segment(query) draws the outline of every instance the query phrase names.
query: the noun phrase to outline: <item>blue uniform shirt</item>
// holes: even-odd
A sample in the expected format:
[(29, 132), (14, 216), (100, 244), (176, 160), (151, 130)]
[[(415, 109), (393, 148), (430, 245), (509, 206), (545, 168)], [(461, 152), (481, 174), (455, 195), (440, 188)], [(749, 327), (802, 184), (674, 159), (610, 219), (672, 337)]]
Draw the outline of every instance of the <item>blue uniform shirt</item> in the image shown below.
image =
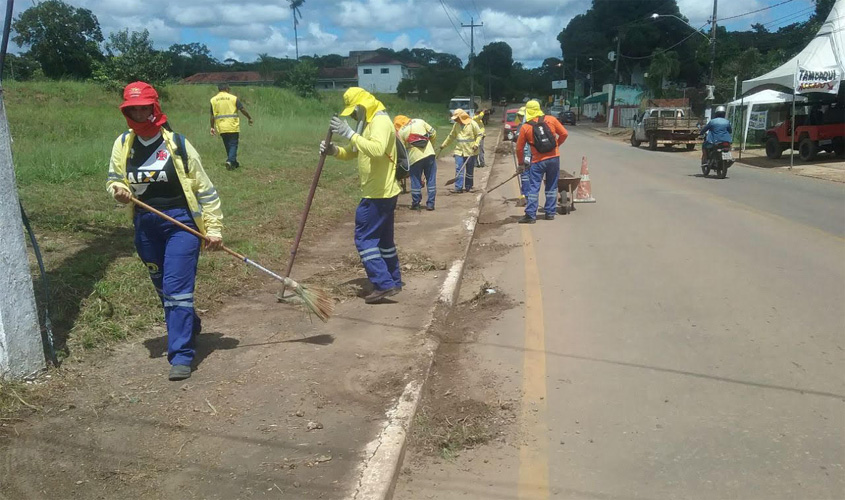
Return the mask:
[(723, 142), (732, 142), (732, 130), (731, 123), (726, 118), (719, 117), (711, 119), (702, 129), (701, 132), (702, 135), (707, 134), (705, 141), (713, 144)]

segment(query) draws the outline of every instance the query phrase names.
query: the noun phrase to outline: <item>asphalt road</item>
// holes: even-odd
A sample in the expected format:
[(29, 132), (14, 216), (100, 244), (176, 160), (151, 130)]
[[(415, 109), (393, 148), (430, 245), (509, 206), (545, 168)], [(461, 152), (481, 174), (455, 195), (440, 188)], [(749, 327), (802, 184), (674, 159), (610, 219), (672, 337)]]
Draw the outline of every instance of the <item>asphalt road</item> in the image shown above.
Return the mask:
[[(499, 392), (514, 395), (519, 402), (517, 421), (506, 444), (496, 443), (465, 452), (452, 462), (419, 464), (401, 481), (395, 498), (770, 499), (845, 499), (845, 184), (735, 165), (724, 180), (700, 177), (697, 160), (681, 153), (637, 149), (574, 127), (563, 151), (564, 169), (578, 172), (581, 156), (587, 156), (596, 204), (579, 204), (575, 213), (531, 226), (498, 223), (512, 220), (521, 210), (502, 202), (516, 191), (490, 193), (483, 209), (478, 243), (507, 245), (513, 249), (476, 266), (476, 272), (520, 304), (504, 312), (466, 348), (463, 363), (468, 373), (496, 373)], [(500, 165), (490, 185), (509, 172)]]

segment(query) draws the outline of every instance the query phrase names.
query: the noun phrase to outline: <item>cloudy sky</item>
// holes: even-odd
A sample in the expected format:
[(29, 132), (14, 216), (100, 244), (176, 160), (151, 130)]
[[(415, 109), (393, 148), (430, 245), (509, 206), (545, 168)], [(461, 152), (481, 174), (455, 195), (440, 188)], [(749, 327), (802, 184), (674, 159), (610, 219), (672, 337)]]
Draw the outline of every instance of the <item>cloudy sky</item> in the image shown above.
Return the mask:
[[(460, 28), (461, 23), (469, 24), (471, 17), (485, 25), (475, 31), (476, 51), (492, 41), (505, 41), (513, 48), (514, 58), (529, 67), (538, 66), (545, 57), (560, 57), (560, 47), (555, 38), (573, 16), (587, 11), (591, 0), (306, 0), (301, 9), (302, 18), (299, 27), (299, 54), (337, 54), (348, 55), (348, 51), (389, 47), (396, 49), (422, 47), (455, 54), (465, 61), (469, 52), (470, 30)], [(286, 0), (217, 0), (65, 0), (68, 4), (89, 9), (97, 16), (105, 35), (119, 29), (149, 30), (157, 47), (165, 48), (174, 43), (204, 42), (221, 61), (230, 58), (246, 62), (255, 60), (259, 52), (278, 57), (295, 57), (292, 16)], [(769, 29), (807, 19), (812, 12), (812, 0), (720, 0), (717, 18), (721, 19), (771, 7), (756, 13), (726, 20), (723, 24), (731, 30), (742, 30), (757, 22), (766, 23)], [(704, 25), (711, 14), (713, 3), (709, 0), (677, 0), (681, 11), (695, 27)], [(18, 1), (15, 6), (16, 14), (30, 6), (32, 1)]]

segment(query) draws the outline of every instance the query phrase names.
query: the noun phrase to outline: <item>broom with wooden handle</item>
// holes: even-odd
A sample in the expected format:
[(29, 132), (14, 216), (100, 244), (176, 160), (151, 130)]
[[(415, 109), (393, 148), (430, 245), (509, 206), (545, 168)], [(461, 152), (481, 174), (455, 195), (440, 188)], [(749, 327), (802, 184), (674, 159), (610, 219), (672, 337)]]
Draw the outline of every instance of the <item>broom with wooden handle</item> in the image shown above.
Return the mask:
[[(286, 288), (290, 288), (301, 301), (307, 312), (315, 315), (321, 320), (326, 322), (332, 314), (333, 302), (331, 298), (325, 291), (312, 289), (300, 284), (288, 277), (282, 277), (243, 255), (222, 245), (222, 250), (234, 257), (282, 282)], [(160, 217), (173, 223), (204, 241), (209, 241), (205, 235), (137, 199), (133, 196), (130, 202)]]
[[(307, 219), (316, 191), (326, 159), (327, 155), (324, 151), (320, 156), (312, 181), (300, 222), (296, 236), (291, 248), (289, 258), (284, 275), (286, 278), (290, 276), (296, 255), (305, 227)], [(326, 148), (331, 144), (332, 136), (332, 131), (329, 127), (325, 140)], [(286, 300), (285, 295), (286, 285), (283, 285), (282, 289), (278, 295), (280, 301)]]

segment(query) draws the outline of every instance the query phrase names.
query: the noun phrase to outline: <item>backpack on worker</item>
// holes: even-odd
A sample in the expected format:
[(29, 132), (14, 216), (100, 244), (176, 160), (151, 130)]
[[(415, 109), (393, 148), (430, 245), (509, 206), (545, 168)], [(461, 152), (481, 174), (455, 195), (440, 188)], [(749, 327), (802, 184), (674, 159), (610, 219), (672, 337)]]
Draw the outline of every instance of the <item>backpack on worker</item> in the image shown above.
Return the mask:
[(545, 116), (540, 116), (537, 121), (529, 121), (528, 124), (532, 126), (533, 134), (533, 147), (540, 153), (545, 153), (553, 151), (556, 146), (556, 139), (549, 126), (544, 120)]
[(397, 181), (401, 181), (409, 177), (409, 172), (410, 166), (407, 149), (405, 147), (401, 139), (397, 136), (395, 141), (397, 153), (396, 170), (395, 177)]

